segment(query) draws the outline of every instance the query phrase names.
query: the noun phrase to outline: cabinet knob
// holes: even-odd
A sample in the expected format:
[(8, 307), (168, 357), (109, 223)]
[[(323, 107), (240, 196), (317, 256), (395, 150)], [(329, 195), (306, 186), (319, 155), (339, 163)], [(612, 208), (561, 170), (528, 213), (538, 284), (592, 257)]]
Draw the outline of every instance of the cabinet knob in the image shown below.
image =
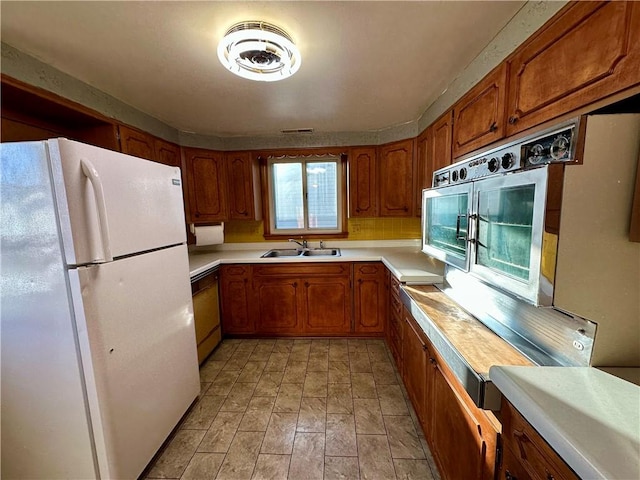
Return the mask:
[(497, 123), (495, 122), (493, 122), (490, 127), (489, 130), (490, 132), (494, 132), (498, 130)]
[(512, 475), (507, 469), (505, 472), (505, 479), (508, 480), (518, 480), (516, 476)]
[(423, 351), (427, 351), (428, 349), (426, 344), (423, 344), (422, 347)]
[(310, 284), (308, 283), (310, 282), (304, 282), (304, 286), (308, 288)]
[(358, 284), (362, 284), (363, 282), (363, 280), (362, 279), (358, 279)]
[(547, 472), (546, 479), (549, 480), (555, 480), (555, 478), (551, 473)]
[(512, 116), (510, 116), (508, 120), (509, 124), (513, 125), (513, 124), (517, 123), (518, 119), (518, 117), (514, 115)]
[(408, 207), (406, 206), (403, 208), (404, 212), (408, 212)]
[(361, 211), (359, 210), (361, 209), (357, 208), (354, 210), (359, 213)]

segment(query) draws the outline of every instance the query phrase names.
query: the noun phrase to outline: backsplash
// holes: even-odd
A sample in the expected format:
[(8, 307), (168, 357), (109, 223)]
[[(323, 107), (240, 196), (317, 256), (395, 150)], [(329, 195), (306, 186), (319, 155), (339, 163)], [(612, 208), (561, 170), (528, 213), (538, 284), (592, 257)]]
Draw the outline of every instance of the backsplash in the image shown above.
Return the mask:
[[(404, 239), (419, 239), (421, 235), (421, 222), (419, 218), (392, 217), (386, 218), (353, 218), (348, 220), (348, 229), (349, 233), (348, 240), (381, 240)], [(263, 233), (263, 221), (230, 221), (225, 223), (225, 243), (264, 242)]]

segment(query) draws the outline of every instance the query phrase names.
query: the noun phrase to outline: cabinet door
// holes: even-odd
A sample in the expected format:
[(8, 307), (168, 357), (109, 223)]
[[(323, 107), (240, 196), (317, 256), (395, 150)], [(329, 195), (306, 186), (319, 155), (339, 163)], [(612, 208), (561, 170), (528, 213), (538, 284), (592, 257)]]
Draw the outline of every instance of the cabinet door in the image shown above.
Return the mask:
[(375, 263), (358, 263), (354, 264), (354, 329), (355, 333), (377, 333), (382, 334), (385, 330), (385, 323), (386, 309), (388, 301), (385, 284), (386, 269), (382, 263), (377, 262)]
[(476, 480), (485, 479), (483, 467), (485, 462), (486, 446), (480, 433), (480, 426), (457, 393), (444, 376), (440, 368), (436, 368), (434, 379), (434, 421), (431, 446), (437, 458), (442, 478), (446, 480)]
[(327, 335), (338, 334), (345, 334), (351, 332), (351, 293), (350, 276), (310, 277), (301, 281), (303, 310), (302, 330), (306, 333)]
[(155, 137), (154, 142), (155, 160), (166, 165), (179, 167), (181, 166), (180, 151), (179, 146)]
[(119, 127), (121, 148), (121, 152), (131, 155), (149, 160), (155, 160), (154, 137), (143, 132), (121, 125)]
[(302, 287), (302, 280), (298, 278), (282, 277), (253, 277), (253, 288), (256, 304), (255, 313), (257, 333), (270, 334), (295, 334), (300, 332), (298, 319), (304, 316), (304, 306), (300, 299), (299, 291)]
[(413, 321), (410, 313), (403, 307), (404, 326), (403, 349), (403, 359), (404, 363), (403, 374), (403, 378), (407, 391), (409, 397), (412, 403), (417, 416), (423, 426), (425, 425), (425, 396), (427, 373), (427, 356), (428, 358), (427, 345), (422, 341), (422, 336), (417, 330), (418, 326)]
[(565, 113), (582, 107), (640, 82), (640, 4), (636, 2), (571, 2), (568, 6), (518, 48), (509, 60), (509, 79), (507, 136), (544, 122)]
[(380, 216), (391, 216), (395, 217), (408, 216), (413, 216), (414, 210), (414, 139), (410, 139), (385, 145), (380, 147), (379, 166), (379, 201)]
[(453, 159), (501, 139), (504, 135), (506, 99), (506, 88), (507, 70), (505, 62), (491, 72), (458, 101), (454, 106), (453, 141)]
[(255, 191), (257, 184), (257, 164), (253, 164), (251, 156), (251, 152), (228, 152), (226, 155), (227, 163), (229, 214), (229, 219), (252, 220), (257, 220), (261, 218), (260, 204), (256, 201), (260, 198)]
[(430, 188), (432, 183), (433, 166), (431, 162), (431, 157), (429, 153), (430, 143), (430, 137), (431, 133), (429, 128), (427, 128), (418, 136), (416, 146), (416, 184), (415, 195), (416, 216), (420, 217), (422, 208), (422, 190), (426, 188)]
[(373, 146), (364, 148), (355, 148), (351, 149), (348, 162), (349, 186), (349, 215), (352, 217), (374, 217), (378, 216), (377, 192), (376, 157), (376, 150)]
[(222, 322), (223, 330), (225, 334), (254, 333), (254, 323), (251, 308), (252, 302), (250, 285), (251, 271), (251, 267), (247, 265), (222, 265), (220, 272), (220, 286), (221, 300)]
[(228, 219), (228, 208), (226, 198), (226, 173), (224, 157), (224, 153), (207, 150), (187, 148), (184, 149), (189, 202), (189, 222), (194, 223), (221, 222)]
[(449, 110), (431, 125), (431, 142), (430, 153), (431, 157), (430, 161), (434, 172), (435, 171), (451, 164), (452, 158), (452, 151), (453, 111)]

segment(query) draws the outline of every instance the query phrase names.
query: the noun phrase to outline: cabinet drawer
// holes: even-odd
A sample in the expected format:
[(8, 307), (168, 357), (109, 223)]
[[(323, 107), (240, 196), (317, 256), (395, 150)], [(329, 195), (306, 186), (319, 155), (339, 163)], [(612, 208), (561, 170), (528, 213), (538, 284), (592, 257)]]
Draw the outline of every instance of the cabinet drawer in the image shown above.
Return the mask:
[(288, 264), (256, 265), (253, 266), (253, 276), (277, 276), (300, 277), (307, 277), (315, 275), (320, 275), (324, 276), (331, 275), (346, 275), (350, 276), (351, 270), (350, 264), (346, 263), (325, 263), (319, 264), (300, 263), (296, 264)]
[(578, 478), (570, 468), (512, 405), (503, 398), (501, 411), (503, 418), (503, 434), (505, 449), (510, 448), (517, 461), (531, 478), (545, 480), (550, 479), (561, 480), (577, 480)]
[(400, 288), (400, 283), (398, 279), (394, 276), (390, 274), (390, 289), (392, 296), (396, 297), (399, 302)]
[(398, 298), (392, 295), (390, 298), (390, 315), (393, 316), (400, 317), (402, 313), (402, 304)]

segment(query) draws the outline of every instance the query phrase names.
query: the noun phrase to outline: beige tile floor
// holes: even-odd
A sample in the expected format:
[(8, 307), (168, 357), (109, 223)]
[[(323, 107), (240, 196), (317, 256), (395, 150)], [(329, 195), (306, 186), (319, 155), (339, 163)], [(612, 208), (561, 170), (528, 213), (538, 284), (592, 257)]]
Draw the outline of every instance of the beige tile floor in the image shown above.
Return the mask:
[(425, 441), (385, 343), (380, 339), (231, 339), (224, 341), (201, 368), (201, 395), (172, 437), (144, 474), (148, 479), (326, 479), (405, 479), (440, 480)]

